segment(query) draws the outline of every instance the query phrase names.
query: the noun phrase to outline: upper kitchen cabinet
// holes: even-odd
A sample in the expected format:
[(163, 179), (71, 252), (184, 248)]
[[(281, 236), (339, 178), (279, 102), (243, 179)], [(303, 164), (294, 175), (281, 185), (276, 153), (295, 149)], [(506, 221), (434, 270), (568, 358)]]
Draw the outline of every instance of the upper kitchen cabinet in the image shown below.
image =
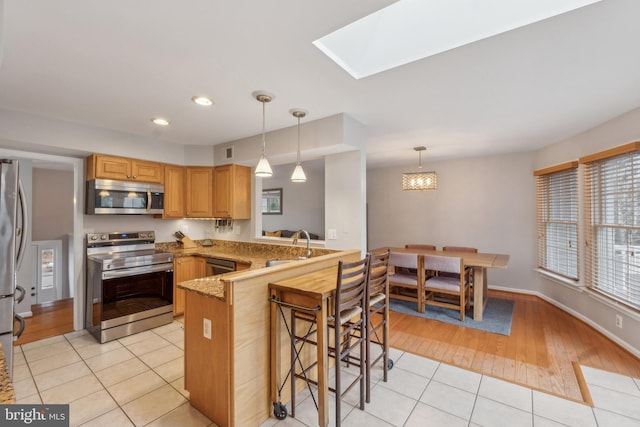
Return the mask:
[(165, 189), (164, 198), (164, 210), (161, 218), (169, 219), (185, 218), (185, 166), (164, 165), (164, 185)]
[(96, 154), (91, 154), (87, 159), (87, 164), (86, 179), (89, 180), (97, 178), (130, 181), (157, 183), (163, 184), (164, 180), (163, 165), (158, 163), (126, 158)]
[(232, 164), (231, 165), (217, 166), (214, 171), (214, 191), (213, 216), (217, 218), (242, 219), (251, 219), (251, 173), (249, 167)]
[(186, 167), (186, 213), (185, 217), (190, 218), (213, 218), (213, 167)]

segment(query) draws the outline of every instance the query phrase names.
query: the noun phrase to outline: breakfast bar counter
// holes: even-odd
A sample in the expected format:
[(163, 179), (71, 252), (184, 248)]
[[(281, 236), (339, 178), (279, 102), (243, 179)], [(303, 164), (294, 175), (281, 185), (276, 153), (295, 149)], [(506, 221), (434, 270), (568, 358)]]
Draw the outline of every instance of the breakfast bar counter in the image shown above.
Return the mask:
[[(270, 354), (270, 318), (269, 283), (285, 280), (337, 265), (339, 260), (352, 261), (360, 258), (362, 251), (356, 249), (341, 251), (329, 251), (325, 254), (285, 264), (233, 272), (211, 277), (180, 282), (177, 286), (186, 291), (184, 322), (185, 328), (185, 388), (190, 392), (190, 404), (221, 426), (242, 426), (259, 425), (270, 417), (272, 410), (270, 390), (271, 377)], [(287, 350), (288, 337), (283, 337), (280, 341), (284, 347), (278, 351), (283, 352)], [(286, 334), (284, 326), (279, 325), (279, 330)], [(288, 362), (283, 360), (283, 368)]]

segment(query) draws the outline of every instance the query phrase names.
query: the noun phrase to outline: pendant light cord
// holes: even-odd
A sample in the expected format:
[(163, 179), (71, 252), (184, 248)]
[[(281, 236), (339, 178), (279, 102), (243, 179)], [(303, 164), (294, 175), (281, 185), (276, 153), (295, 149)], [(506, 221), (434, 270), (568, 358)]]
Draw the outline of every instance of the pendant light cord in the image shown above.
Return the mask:
[(298, 115), (297, 119), (298, 123), (297, 130), (298, 143), (297, 152), (297, 165), (300, 165), (300, 159), (301, 155), (300, 150), (300, 118)]
[(265, 126), (266, 121), (265, 102), (266, 101), (262, 100), (263, 112), (263, 133), (262, 131), (263, 140), (262, 155), (265, 156), (266, 146), (266, 139), (265, 132), (266, 124)]

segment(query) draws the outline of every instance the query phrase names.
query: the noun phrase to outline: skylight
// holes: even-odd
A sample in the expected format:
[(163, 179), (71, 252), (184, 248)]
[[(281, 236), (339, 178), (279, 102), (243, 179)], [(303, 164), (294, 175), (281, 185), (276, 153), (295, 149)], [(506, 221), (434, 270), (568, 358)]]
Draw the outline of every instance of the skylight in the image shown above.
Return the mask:
[(433, 55), (536, 22), (597, 2), (602, 0), (400, 0), (395, 3), (316, 40), (312, 43), (355, 78), (359, 79)]

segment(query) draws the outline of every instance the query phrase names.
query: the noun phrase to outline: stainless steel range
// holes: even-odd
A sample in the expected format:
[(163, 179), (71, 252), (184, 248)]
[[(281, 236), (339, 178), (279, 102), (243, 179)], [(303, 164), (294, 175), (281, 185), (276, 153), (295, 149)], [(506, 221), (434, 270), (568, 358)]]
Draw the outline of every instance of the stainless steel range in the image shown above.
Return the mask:
[(87, 233), (87, 297), (85, 326), (101, 344), (109, 341), (172, 322), (173, 318), (173, 254), (154, 250), (155, 232), (151, 231), (135, 232)]

